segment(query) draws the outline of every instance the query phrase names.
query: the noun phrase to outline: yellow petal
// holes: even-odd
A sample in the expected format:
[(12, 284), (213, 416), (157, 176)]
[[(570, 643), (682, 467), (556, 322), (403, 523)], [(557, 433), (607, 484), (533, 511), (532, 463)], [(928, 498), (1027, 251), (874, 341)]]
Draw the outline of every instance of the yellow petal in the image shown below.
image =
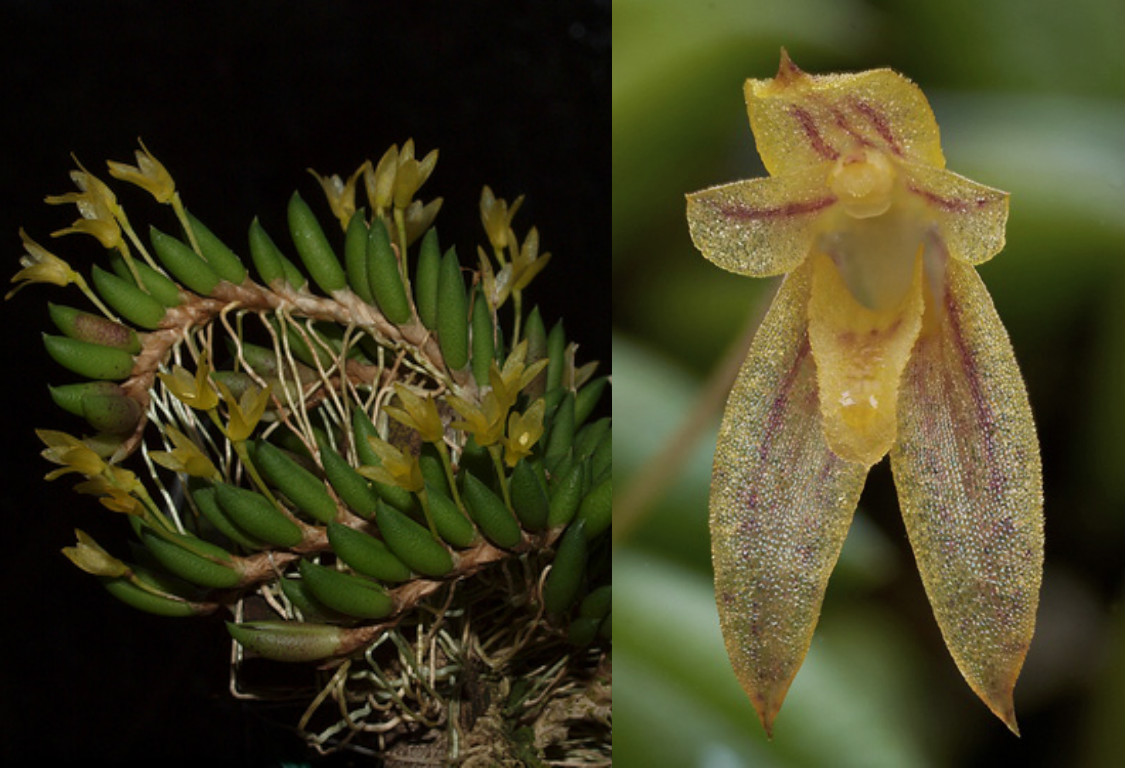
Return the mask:
[(811, 295), (809, 305), (809, 339), (816, 364), (818, 389), (826, 439), (834, 452), (843, 459), (869, 466), (877, 462), (889, 451), (897, 436), (896, 413), (899, 383), (922, 324), (923, 307), (921, 247), (914, 257), (913, 279), (909, 290), (897, 305), (881, 311), (869, 309), (855, 299), (831, 258), (818, 252), (812, 259)]
[(815, 226), (818, 219), (836, 200), (825, 183), (831, 164), (821, 164), (782, 176), (729, 183), (687, 195), (687, 217), (693, 242), (703, 255), (721, 268), (740, 274), (761, 277), (790, 272), (806, 258), (816, 238)]
[(523, 291), (537, 275), (546, 267), (550, 260), (552, 254), (549, 252), (545, 252), (530, 263), (522, 270), (514, 280), (512, 286), (512, 290), (517, 291)]
[(943, 168), (945, 163), (940, 146), (938, 127), (924, 94), (907, 78), (888, 69), (871, 70), (855, 74), (809, 75), (795, 66), (783, 49), (778, 75), (772, 80), (747, 79), (744, 90), (751, 125), (763, 163), (771, 175), (785, 174), (824, 162), (837, 160), (840, 156), (866, 147), (886, 152), (894, 158)]
[(407, 245), (411, 244), (425, 233), (431, 226), (442, 205), (443, 198), (437, 197), (424, 204), (419, 200), (414, 200), (403, 213)]
[(141, 149), (134, 152), (137, 162), (136, 166), (114, 161), (107, 161), (110, 176), (139, 186), (149, 192), (158, 202), (169, 203), (175, 195), (175, 183), (165, 167), (148, 151), (143, 142), (138, 139)]
[(386, 209), (391, 203), (399, 158), (399, 153), (397, 145), (393, 145), (384, 154), (374, 168), (367, 166), (364, 171), (364, 178), (368, 199), (374, 211), (378, 213)]
[(711, 490), (710, 520), (717, 603), (723, 636), (735, 673), (768, 731), (807, 652), (820, 610), (829, 576), (836, 562), (867, 474), (866, 466), (843, 461), (828, 448), (821, 426), (815, 370), (807, 338), (806, 321), (811, 268), (806, 264), (786, 278), (757, 334), (729, 397), (718, 437)]
[(79, 529), (75, 529), (77, 544), (73, 547), (66, 547), (61, 550), (77, 567), (91, 574), (112, 578), (129, 574), (129, 568), (124, 563), (110, 555), (87, 534)]
[(1008, 193), (982, 185), (948, 171), (919, 165), (903, 165), (902, 170), (906, 178), (906, 190), (924, 203), (930, 217), (937, 221), (941, 237), (951, 256), (971, 264), (983, 263), (1002, 250), (1005, 244), (1005, 230), (1008, 213)]
[(393, 190), (393, 201), (395, 206), (399, 208), (407, 208), (419, 186), (419, 171), (418, 162), (412, 158), (408, 160), (400, 160), (397, 170)]
[(269, 384), (263, 390), (253, 385), (243, 393), (238, 408), (231, 408), (230, 415), (229, 436), (232, 441), (239, 441), (248, 439), (264, 413), (270, 401), (271, 392)]
[(439, 443), (444, 437), (444, 427), (437, 409), (436, 401), (432, 398), (422, 398), (400, 383), (396, 383), (395, 391), (403, 408), (386, 406), (384, 410), (390, 416), (406, 426), (418, 431), (424, 442)]
[(419, 178), (417, 186), (420, 188), (430, 176), (436, 166), (439, 154), (438, 149), (433, 149), (425, 155), (419, 163)]
[(969, 685), (997, 716), (1016, 732), (1012, 692), (1033, 634), (1043, 560), (1043, 532), (1041, 466), (1035, 430), (1025, 389), (1008, 338), (987, 291), (974, 268), (949, 259), (943, 288), (937, 297), (935, 329), (922, 335), (904, 376), (899, 407), (899, 439), (890, 456), (907, 530), (930, 601), (949, 650)]

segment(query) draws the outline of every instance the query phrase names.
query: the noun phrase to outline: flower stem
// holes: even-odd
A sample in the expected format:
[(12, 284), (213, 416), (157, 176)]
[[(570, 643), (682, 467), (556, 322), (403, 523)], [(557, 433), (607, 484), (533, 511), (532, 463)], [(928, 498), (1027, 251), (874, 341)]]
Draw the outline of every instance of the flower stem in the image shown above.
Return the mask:
[(452, 493), (453, 499), (461, 513), (467, 515), (456, 484), (450, 456), (447, 446), (442, 442), (436, 442), (436, 446), (442, 461), (448, 483)]
[(495, 443), (488, 446), (489, 453), (492, 458), (498, 479), (504, 502), (509, 511), (513, 511), (512, 505), (509, 492), (508, 483), (504, 468), (502, 457), (502, 450), (499, 444)]

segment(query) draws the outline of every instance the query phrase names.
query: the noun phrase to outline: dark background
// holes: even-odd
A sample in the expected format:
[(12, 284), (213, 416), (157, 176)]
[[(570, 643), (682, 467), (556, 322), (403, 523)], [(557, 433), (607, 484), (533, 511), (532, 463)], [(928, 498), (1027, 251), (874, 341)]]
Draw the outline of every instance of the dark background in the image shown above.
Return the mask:
[[(553, 261), (529, 292), (549, 324), (564, 316), (569, 337), (581, 343), (580, 359), (609, 361), (610, 133), (609, 2), (313, 2), (71, 3), (28, 0), (0, 5), (0, 48), (3, 52), (0, 188), (0, 240), (9, 273), (18, 270), (18, 227), (81, 269), (101, 253), (92, 237), (48, 237), (74, 220), (74, 206), (43, 206), (43, 195), (70, 192), (71, 152), (103, 180), (106, 158), (131, 162), (138, 135), (173, 174), (186, 205), (243, 255), (246, 228), (255, 214), (279, 243), (285, 242), (285, 204), (296, 187), (326, 222), (331, 218), (318, 186), (305, 169), (347, 177), (366, 157), (376, 161), (387, 147), (413, 136), (419, 157), (437, 146), (440, 160), (420, 196), (446, 198), (437, 221), (443, 244), (456, 243), (464, 263), (485, 239), (476, 205), (483, 183), (508, 200), (527, 194), (514, 226), (521, 238), (533, 223)], [(1, 309), (5, 376), (2, 587), (5, 595), (0, 712), (4, 762), (72, 762), (271, 765), (307, 759), (303, 746), (259, 709), (235, 701), (226, 693), (229, 643), (220, 618), (189, 620), (147, 616), (120, 604), (58, 554), (79, 526), (104, 543), (123, 544), (125, 521), (69, 490), (69, 479), (47, 484), (32, 427), (81, 429), (51, 403), (44, 384), (66, 381), (67, 374), (48, 361), (37, 336), (48, 328), (46, 300), (83, 306), (78, 290), (31, 285)], [(139, 231), (156, 204), (115, 185)]]

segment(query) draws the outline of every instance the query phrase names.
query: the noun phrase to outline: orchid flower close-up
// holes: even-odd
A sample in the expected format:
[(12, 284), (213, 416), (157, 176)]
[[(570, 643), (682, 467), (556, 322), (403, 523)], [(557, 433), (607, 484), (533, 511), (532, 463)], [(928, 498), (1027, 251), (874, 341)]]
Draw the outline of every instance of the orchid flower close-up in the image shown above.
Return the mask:
[(946, 171), (935, 118), (920, 88), (890, 69), (818, 77), (801, 71), (783, 50), (775, 79), (746, 81), (745, 94), (751, 126), (769, 177), (721, 185), (687, 196), (687, 214), (693, 241), (706, 258), (726, 270), (753, 277), (786, 275), (730, 392), (715, 451), (710, 504), (713, 566), (721, 629), (734, 669), (768, 733), (809, 647), (829, 577), (839, 555), (869, 469), (889, 453), (907, 533), (935, 616), (954, 661), (974, 692), (1015, 733), (1013, 690), (1033, 635), (1043, 560), (1041, 464), (1028, 398), (1005, 330), (974, 267), (1002, 250), (1009, 196)]

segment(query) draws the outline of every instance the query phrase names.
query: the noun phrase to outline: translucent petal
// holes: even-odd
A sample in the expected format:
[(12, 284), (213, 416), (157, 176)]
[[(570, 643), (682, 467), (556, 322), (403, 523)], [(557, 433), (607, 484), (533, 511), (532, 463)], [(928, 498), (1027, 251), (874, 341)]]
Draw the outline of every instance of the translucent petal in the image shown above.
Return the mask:
[(1043, 560), (1043, 525), (1040, 457), (1028, 399), (1005, 331), (980, 278), (973, 268), (951, 259), (946, 262), (946, 278), (904, 376), (899, 405), (899, 440), (890, 455), (906, 526), (924, 584), (946, 644), (967, 682), (996, 715), (1016, 732), (1012, 692), (1033, 634)]
[(718, 610), (725, 643), (735, 672), (768, 731), (806, 654), (819, 614), (828, 578), (836, 562), (868, 469), (843, 461), (830, 451), (824, 439), (816, 390), (816, 373), (808, 343), (805, 322), (811, 272), (807, 264), (787, 277), (756, 336), (727, 403), (715, 455), (710, 504), (712, 548)]
[(928, 210), (928, 215), (937, 221), (940, 234), (950, 255), (970, 264), (978, 264), (987, 261), (1003, 249), (1005, 242), (1005, 229), (1008, 212), (1008, 193), (979, 184), (949, 171), (921, 165), (904, 165), (900, 167), (905, 177), (905, 189), (924, 202)]
[(809, 75), (795, 66), (784, 52), (777, 76), (771, 80), (747, 80), (744, 89), (751, 125), (763, 163), (771, 175), (785, 174), (823, 162), (836, 160), (843, 154), (866, 147), (885, 151), (895, 158), (943, 168), (945, 163), (941, 150), (938, 127), (925, 96), (915, 84), (905, 77), (888, 69), (877, 69), (854, 74)]
[(857, 302), (831, 258), (819, 253), (813, 256), (808, 331), (812, 354), (816, 364), (818, 392), (826, 439), (834, 452), (843, 459), (870, 466), (886, 455), (897, 436), (896, 412), (900, 379), (921, 327), (923, 308), (921, 247), (916, 252), (911, 287), (896, 305), (880, 311), (870, 309)]
[(687, 195), (687, 217), (693, 242), (703, 255), (721, 268), (744, 275), (761, 277), (785, 273), (793, 270), (806, 258), (816, 238), (816, 221), (835, 201), (825, 182), (831, 166), (822, 164), (814, 168), (783, 176), (735, 182)]

